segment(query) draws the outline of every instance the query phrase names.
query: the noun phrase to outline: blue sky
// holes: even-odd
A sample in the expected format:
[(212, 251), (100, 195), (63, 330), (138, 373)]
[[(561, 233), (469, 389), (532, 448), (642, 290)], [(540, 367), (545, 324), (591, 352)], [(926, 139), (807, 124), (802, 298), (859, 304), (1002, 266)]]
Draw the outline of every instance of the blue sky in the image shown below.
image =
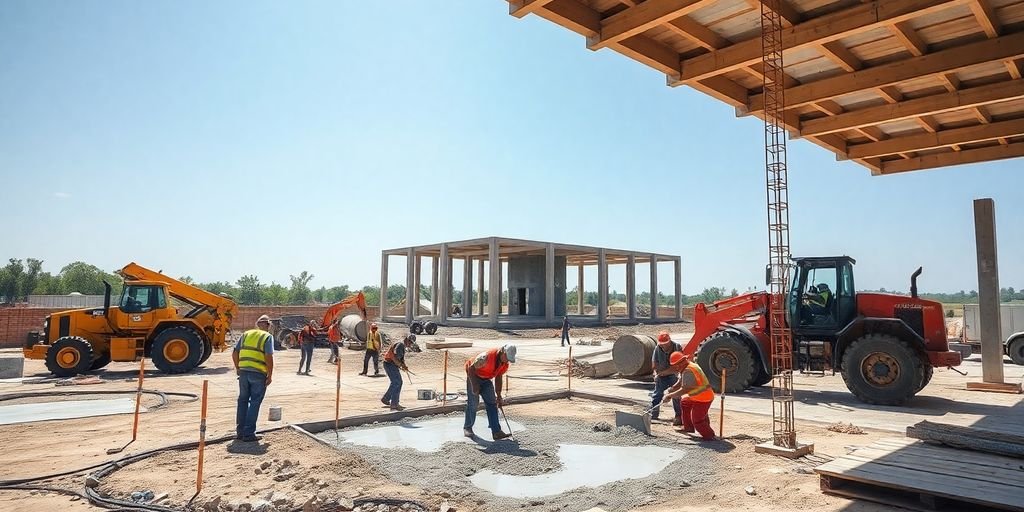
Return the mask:
[[(683, 291), (693, 294), (710, 285), (742, 289), (762, 283), (766, 251), (761, 123), (753, 118), (736, 119), (733, 109), (688, 88), (666, 88), (663, 75), (609, 50), (590, 52), (582, 38), (533, 15), (517, 21), (502, 0), (359, 2), (178, 2), (6, 0), (0, 4), (0, 169), (6, 224), (0, 256), (43, 258), (49, 271), (79, 259), (112, 269), (131, 261), (202, 280), (234, 280), (245, 273), (280, 282), (304, 269), (316, 274), (312, 286), (379, 282), (380, 249), (494, 235), (652, 251), (683, 256)], [(879, 178), (805, 141), (790, 142), (792, 247), (795, 255), (848, 254), (858, 259), (858, 288), (907, 289), (909, 273), (923, 264), (922, 292), (977, 288), (972, 199), (989, 196), (996, 199), (1002, 286), (1024, 287), (1024, 175), (1020, 159)], [(672, 280), (664, 271), (659, 288), (667, 290)], [(622, 290), (621, 278), (613, 274), (611, 287)], [(392, 263), (392, 283), (404, 273)]]

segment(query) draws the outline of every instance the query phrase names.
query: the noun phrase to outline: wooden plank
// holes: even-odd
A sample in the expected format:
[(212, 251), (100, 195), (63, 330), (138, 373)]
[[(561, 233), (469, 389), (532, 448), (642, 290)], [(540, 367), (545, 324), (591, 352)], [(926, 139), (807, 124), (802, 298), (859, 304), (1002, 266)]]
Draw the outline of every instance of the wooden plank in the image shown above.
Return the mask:
[(923, 133), (912, 135), (892, 138), (882, 141), (852, 145), (848, 146), (848, 157), (853, 158), (866, 158), (893, 154), (910, 151), (917, 151), (948, 146), (955, 144), (965, 144), (996, 139), (1000, 137), (1010, 137), (1024, 134), (1024, 119), (1013, 120), (962, 128), (939, 131), (935, 133)]
[(708, 4), (712, 0), (649, 0), (611, 16), (601, 21), (601, 28), (599, 36), (588, 38), (588, 47), (594, 50), (606, 47), (642, 33), (654, 27), (694, 11)]
[(785, 0), (777, 0), (773, 2), (770, 0), (747, 0), (748, 4), (760, 13), (762, 6), (767, 10), (776, 12), (783, 21), (783, 26), (792, 26), (798, 23), (802, 20), (802, 16), (790, 3)]
[(843, 457), (850, 460), (883, 464), (901, 467), (908, 469), (940, 474), (962, 479), (977, 480), (984, 483), (997, 482), (1003, 485), (1019, 488), (1020, 492), (1024, 493), (1024, 481), (1021, 477), (1020, 463), (1011, 468), (1003, 468), (964, 463), (958, 459), (957, 450), (949, 450), (947, 456), (952, 459), (941, 460), (918, 453), (912, 448), (897, 451), (875, 450), (869, 447), (858, 449), (854, 452)]
[(877, 441), (868, 447), (872, 449), (887, 450), (892, 452), (912, 450), (916, 454), (946, 461), (954, 459), (964, 463), (981, 467), (986, 466), (1009, 469), (1019, 468), (1021, 461), (1008, 457), (964, 450), (959, 450), (939, 445), (932, 445), (913, 438), (903, 438), (899, 440), (909, 444), (899, 444), (891, 443), (892, 439), (887, 438)]
[(968, 382), (966, 388), (968, 390), (990, 391), (1014, 394), (1019, 394), (1023, 391), (1020, 383), (998, 383), (976, 382)]
[(509, 13), (513, 16), (519, 18), (543, 8), (553, 0), (509, 0)]
[(890, 103), (897, 103), (903, 99), (903, 94), (896, 88), (892, 86), (888, 86), (884, 87), (880, 87), (875, 89), (883, 99)]
[(920, 56), (928, 53), (928, 46), (912, 27), (910, 26), (909, 22), (900, 22), (892, 25), (893, 33), (897, 37), (913, 56)]
[(879, 175), (885, 175), (920, 170), (1013, 158), (1024, 156), (1024, 143), (1012, 143), (1012, 144), (965, 150), (958, 152), (942, 153), (920, 156), (910, 159), (883, 162)]
[(1024, 97), (1024, 80), (1015, 80), (966, 89), (951, 93), (946, 93), (903, 101), (893, 104), (876, 106), (852, 111), (831, 117), (804, 121), (801, 123), (800, 134), (804, 136), (827, 134), (870, 125), (906, 119), (923, 115), (930, 115), (1003, 101), (1009, 99)]
[(972, 0), (969, 5), (972, 12), (976, 18), (983, 31), (989, 39), (999, 36), (1000, 25), (993, 8), (988, 0)]
[[(860, 4), (834, 13), (815, 18), (783, 30), (782, 37), (783, 47), (789, 52), (840, 39), (844, 37), (939, 11), (962, 3), (966, 0), (877, 0), (873, 2)], [(707, 54), (688, 59), (683, 62), (683, 71), (680, 81), (671, 85), (681, 85), (688, 82), (727, 72), (761, 61), (761, 37), (754, 37)]]
[(554, 0), (546, 5), (544, 9), (536, 11), (537, 15), (544, 18), (572, 31), (587, 37), (593, 37), (601, 32), (601, 19), (600, 14), (575, 0)]
[[(924, 495), (917, 493), (896, 490), (826, 475), (820, 475), (820, 484), (822, 492), (839, 496), (872, 502), (879, 503), (888, 507), (898, 507), (921, 512), (934, 512), (936, 507), (922, 503)], [(957, 500), (944, 503), (941, 509), (945, 512), (978, 512), (978, 505), (970, 504)]]
[(848, 72), (856, 71), (863, 68), (863, 62), (838, 41), (831, 41), (818, 46), (824, 55), (838, 65), (843, 69)]
[(638, 35), (622, 41), (611, 48), (668, 75), (670, 78), (678, 76), (680, 59), (679, 54), (671, 48), (644, 35)]
[(667, 23), (666, 26), (675, 33), (709, 50), (713, 50), (727, 46), (731, 44), (729, 40), (721, 36), (712, 30), (697, 22), (687, 16), (682, 16)]
[[(934, 74), (949, 73), (980, 63), (1024, 56), (1024, 31), (994, 39), (990, 39), (870, 68), (829, 78), (792, 88), (786, 92), (786, 102), (788, 109), (870, 88), (893, 85), (903, 81)], [(764, 109), (763, 94), (751, 95), (748, 113), (758, 112)], [(683, 66), (684, 75), (686, 65), (684, 61)]]
[[(907, 437), (926, 441), (939, 443), (957, 448), (990, 453), (1001, 455), (1024, 458), (1024, 435), (1016, 435), (973, 428), (922, 421), (915, 425), (907, 427), (906, 433)], [(1016, 470), (1020, 470), (1022, 463), (1016, 461)]]

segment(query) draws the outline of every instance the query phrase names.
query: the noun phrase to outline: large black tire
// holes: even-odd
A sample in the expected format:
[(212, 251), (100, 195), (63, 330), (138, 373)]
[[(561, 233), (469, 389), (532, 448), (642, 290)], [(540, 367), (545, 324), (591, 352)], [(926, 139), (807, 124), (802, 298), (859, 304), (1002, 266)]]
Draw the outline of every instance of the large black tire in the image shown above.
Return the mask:
[(696, 353), (696, 361), (711, 382), (710, 383), (715, 392), (721, 392), (721, 377), (723, 368), (727, 370), (726, 381), (726, 392), (735, 393), (748, 389), (754, 380), (757, 370), (757, 366), (750, 348), (738, 334), (728, 331), (719, 331), (706, 339), (701, 343)]
[(773, 377), (771, 373), (767, 372), (762, 365), (758, 365), (757, 374), (752, 383), (752, 386), (763, 386), (771, 382)]
[(207, 338), (203, 338), (203, 354), (199, 361), (199, 365), (204, 364), (209, 358), (212, 354), (213, 350), (212, 342), (210, 342)]
[(102, 368), (108, 365), (111, 361), (111, 355), (108, 350), (107, 352), (99, 354), (92, 362), (90, 366), (90, 370), (97, 370)]
[(923, 368), (924, 372), (921, 381), (917, 390), (918, 393), (925, 388), (933, 377), (934, 369), (930, 364), (925, 364)]
[(434, 335), (437, 331), (438, 325), (433, 322), (429, 321), (424, 324), (424, 331), (429, 335)]
[(204, 339), (198, 332), (188, 326), (174, 326), (166, 329), (157, 334), (153, 341), (150, 356), (155, 366), (165, 373), (176, 374), (189, 372), (198, 366), (204, 355)]
[(93, 357), (93, 350), (91, 344), (83, 338), (75, 336), (68, 336), (57, 339), (48, 350), (46, 356), (45, 365), (51, 373), (59, 377), (71, 377), (79, 374), (83, 374), (90, 370)]
[(861, 401), (876, 405), (901, 405), (916, 394), (922, 387), (926, 377), (925, 364), (918, 352), (907, 342), (890, 335), (880, 334), (866, 334), (851, 343), (844, 353), (842, 361), (842, 376), (849, 390)]
[(1020, 336), (1010, 341), (1007, 346), (1006, 349), (1007, 354), (1014, 363), (1018, 365), (1024, 365), (1024, 336)]
[(416, 335), (422, 334), (424, 330), (422, 322), (415, 321), (410, 324), (409, 329), (410, 332)]

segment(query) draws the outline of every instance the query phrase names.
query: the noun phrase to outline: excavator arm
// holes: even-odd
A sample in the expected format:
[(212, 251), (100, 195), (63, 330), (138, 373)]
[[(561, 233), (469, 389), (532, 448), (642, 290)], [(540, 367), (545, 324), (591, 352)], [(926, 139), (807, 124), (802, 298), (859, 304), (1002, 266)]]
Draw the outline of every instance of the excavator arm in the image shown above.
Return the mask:
[(222, 341), (230, 329), (232, 318), (237, 315), (237, 305), (232, 299), (212, 293), (170, 277), (159, 272), (148, 269), (133, 262), (127, 265), (118, 272), (128, 284), (133, 281), (152, 281), (166, 284), (169, 294), (176, 299), (186, 302), (196, 307), (188, 313), (187, 317), (194, 317), (204, 312), (209, 312), (213, 317), (214, 338)]
[(335, 321), (342, 311), (354, 305), (360, 310), (361, 315), (364, 320), (367, 318), (367, 307), (364, 294), (360, 291), (335, 304), (331, 305), (325, 313), (322, 321), (320, 325), (325, 328), (329, 326)]

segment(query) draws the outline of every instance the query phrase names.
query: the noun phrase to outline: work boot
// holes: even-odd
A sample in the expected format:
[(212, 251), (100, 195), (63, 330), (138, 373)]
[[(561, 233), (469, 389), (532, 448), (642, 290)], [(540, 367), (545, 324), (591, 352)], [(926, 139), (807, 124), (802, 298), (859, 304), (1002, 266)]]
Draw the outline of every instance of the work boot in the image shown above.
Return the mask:
[(492, 432), (492, 437), (494, 441), (497, 441), (511, 437), (511, 434), (506, 433), (500, 430)]
[(405, 407), (398, 405), (394, 405), (390, 406), (390, 409), (396, 411), (401, 411), (405, 409)]
[(295, 374), (299, 375), (303, 375), (303, 372), (300, 370)]
[(390, 406), (390, 402), (387, 400), (383, 398), (380, 400), (384, 405), (389, 406)]
[(262, 438), (262, 436), (254, 435), (250, 435), (252, 436), (245, 436), (241, 438), (242, 443), (243, 442), (259, 442)]
[(673, 418), (672, 423), (673, 426), (682, 426), (682, 420), (678, 416)]
[(365, 371), (361, 372), (357, 375), (363, 376), (367, 375), (367, 372)]
[(474, 437), (474, 433), (472, 429), (470, 429), (464, 428), (464, 436), (468, 438), (472, 438)]

